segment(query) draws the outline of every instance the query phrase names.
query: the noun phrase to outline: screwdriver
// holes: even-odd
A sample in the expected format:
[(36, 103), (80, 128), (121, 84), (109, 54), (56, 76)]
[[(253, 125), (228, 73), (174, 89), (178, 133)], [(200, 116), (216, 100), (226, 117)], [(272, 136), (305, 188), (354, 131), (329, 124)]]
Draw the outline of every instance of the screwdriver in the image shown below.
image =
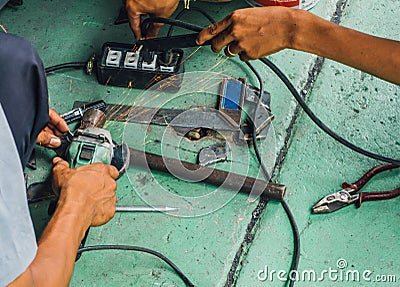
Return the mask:
[(180, 209), (174, 207), (160, 206), (117, 206), (116, 209), (117, 212), (165, 212), (176, 211)]

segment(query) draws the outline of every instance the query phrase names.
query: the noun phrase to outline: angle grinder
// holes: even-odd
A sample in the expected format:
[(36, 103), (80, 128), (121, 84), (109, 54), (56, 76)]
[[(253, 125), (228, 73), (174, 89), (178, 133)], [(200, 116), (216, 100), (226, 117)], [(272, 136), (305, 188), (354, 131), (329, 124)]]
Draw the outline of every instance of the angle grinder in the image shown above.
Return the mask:
[(69, 139), (70, 142), (62, 157), (67, 160), (72, 168), (94, 163), (99, 162), (112, 165), (116, 167), (121, 175), (125, 172), (129, 164), (129, 149), (126, 143), (123, 143), (119, 145), (114, 142), (109, 131), (103, 128), (104, 124), (106, 120), (106, 116), (104, 112), (98, 109), (92, 109), (85, 112), (80, 125)]

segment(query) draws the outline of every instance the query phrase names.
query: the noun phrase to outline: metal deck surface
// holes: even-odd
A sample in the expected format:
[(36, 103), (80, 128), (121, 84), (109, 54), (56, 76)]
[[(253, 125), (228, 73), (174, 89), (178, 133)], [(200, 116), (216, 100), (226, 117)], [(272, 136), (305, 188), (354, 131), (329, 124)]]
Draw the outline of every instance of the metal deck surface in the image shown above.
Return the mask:
[[(339, 190), (343, 181), (353, 182), (378, 162), (359, 155), (340, 145), (317, 128), (302, 111), (279, 79), (256, 61), (255, 66), (263, 75), (266, 88), (272, 95), (273, 126), (275, 133), (276, 165), (273, 180), (286, 185), (288, 189), (286, 199), (293, 212), (301, 234), (300, 280), (294, 286), (398, 286), (400, 279), (400, 250), (398, 246), (400, 217), (399, 198), (390, 201), (365, 203), (358, 209), (351, 206), (331, 214), (319, 215), (311, 214), (311, 208), (321, 197)], [(211, 208), (206, 204), (195, 208), (207, 210), (200, 216), (175, 216), (159, 213), (117, 213), (109, 223), (101, 227), (91, 228), (87, 245), (110, 244), (126, 244), (142, 246), (159, 251), (169, 258), (198, 286), (285, 286), (281, 275), (289, 270), (293, 248), (293, 238), (288, 219), (279, 203), (270, 201), (267, 205), (250, 202), (245, 194), (233, 195), (226, 189), (216, 198), (224, 203)], [(372, 151), (400, 159), (399, 121), (400, 93), (399, 87), (343, 65), (305, 53), (287, 50), (268, 57), (277, 64), (303, 94), (311, 108), (327, 125), (352, 142)], [(36, 47), (46, 67), (70, 61), (85, 61), (94, 53), (99, 52), (103, 43), (109, 41), (129, 43), (135, 41), (128, 25), (113, 25), (122, 1), (55, 1), (38, 0), (24, 2), (23, 6), (16, 9), (7, 8), (0, 11), (0, 22), (8, 31), (26, 38)], [(143, 253), (123, 251), (98, 251), (85, 253), (76, 265), (70, 286), (185, 286), (172, 269), (157, 258)], [(340, 0), (321, 0), (310, 12), (349, 27), (380, 36), (400, 40), (400, 1)], [(50, 106), (62, 113), (71, 109), (74, 101), (93, 101), (103, 99), (108, 103), (141, 105), (147, 101), (140, 90), (99, 85), (95, 77), (78, 70), (63, 70), (50, 75), (48, 79)], [(118, 182), (117, 196), (119, 205), (145, 204), (140, 195), (151, 194), (160, 185), (178, 195), (193, 196), (214, 191), (214, 186), (198, 183), (190, 183), (156, 172), (153, 177), (147, 172), (132, 168)], [(208, 46), (197, 49), (187, 49), (186, 71), (206, 71), (247, 78), (250, 83), (257, 85), (256, 79), (249, 69), (237, 59), (226, 60), (224, 56), (215, 55)], [(163, 129), (154, 128), (145, 140), (136, 131), (143, 128), (139, 125), (109, 122), (108, 127), (117, 141), (128, 138), (137, 147), (160, 154), (160, 139), (163, 135)], [(179, 156), (188, 161), (195, 162), (198, 151), (214, 141), (209, 139), (196, 142), (182, 141), (177, 149), (173, 142), (164, 154), (173, 157)], [(218, 164), (217, 168), (228, 170), (230, 163), (236, 162), (236, 172), (256, 176), (259, 170), (252, 147), (241, 147), (240, 151), (249, 155), (250, 161), (247, 165), (241, 158)], [(200, 6), (218, 20), (235, 9), (249, 6), (245, 1), (237, 0), (226, 4), (214, 4), (191, 1), (191, 5)], [(364, 188), (365, 192), (394, 189), (400, 185), (400, 171), (392, 171), (380, 175)], [(29, 183), (42, 180), (49, 174), (53, 152), (37, 148), (38, 170), (29, 172)], [(30, 206), (38, 237), (48, 219), (47, 211), (48, 201)], [(182, 108), (205, 104), (213, 99), (192, 98), (190, 103), (184, 97), (173, 104)], [(182, 19), (204, 26), (208, 25), (207, 20), (194, 12)], [(395, 276), (398, 282), (377, 282)], [(355, 273), (360, 274), (360, 283), (352, 280)], [(264, 142), (262, 150), (270, 149)], [(317, 278), (308, 277), (313, 272)]]

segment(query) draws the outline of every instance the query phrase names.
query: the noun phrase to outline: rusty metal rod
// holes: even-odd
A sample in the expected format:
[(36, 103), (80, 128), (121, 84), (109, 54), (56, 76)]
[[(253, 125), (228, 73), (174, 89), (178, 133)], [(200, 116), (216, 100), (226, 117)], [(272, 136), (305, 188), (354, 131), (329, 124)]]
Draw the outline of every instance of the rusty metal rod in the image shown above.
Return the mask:
[(191, 181), (199, 181), (208, 183), (230, 189), (239, 191), (245, 193), (253, 192), (264, 196), (268, 199), (282, 201), (284, 198), (286, 190), (286, 186), (279, 184), (269, 182), (262, 180), (237, 174), (202, 166), (195, 164), (142, 151), (130, 148), (130, 165), (152, 170), (160, 171), (171, 174), (179, 178)]

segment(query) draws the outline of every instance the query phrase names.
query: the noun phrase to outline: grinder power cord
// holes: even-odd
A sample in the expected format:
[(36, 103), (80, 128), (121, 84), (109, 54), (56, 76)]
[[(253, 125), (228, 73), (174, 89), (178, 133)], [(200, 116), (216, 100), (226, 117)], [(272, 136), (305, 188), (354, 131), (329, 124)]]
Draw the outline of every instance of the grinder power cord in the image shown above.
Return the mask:
[[(293, 245), (294, 243), (292, 260), (290, 268), (290, 272), (287, 274), (291, 274), (298, 270), (298, 268), (300, 257), (300, 235), (297, 224), (288, 204), (283, 200), (281, 200), (281, 204), (289, 220), (292, 229), (293, 237)], [(266, 178), (271, 178), (265, 165), (262, 159), (261, 155), (259, 151), (257, 139), (254, 135), (256, 134), (256, 127), (253, 122), (253, 146), (258, 162), (263, 173)], [(250, 69), (255, 75), (259, 83), (260, 95), (262, 95), (264, 90), (264, 84), (261, 76), (250, 62), (245, 62)], [(289, 287), (294, 286), (295, 280), (289, 275), (288, 277)], [(266, 200), (264, 197), (259, 200)], [(261, 98), (258, 98), (259, 103), (261, 100)]]

